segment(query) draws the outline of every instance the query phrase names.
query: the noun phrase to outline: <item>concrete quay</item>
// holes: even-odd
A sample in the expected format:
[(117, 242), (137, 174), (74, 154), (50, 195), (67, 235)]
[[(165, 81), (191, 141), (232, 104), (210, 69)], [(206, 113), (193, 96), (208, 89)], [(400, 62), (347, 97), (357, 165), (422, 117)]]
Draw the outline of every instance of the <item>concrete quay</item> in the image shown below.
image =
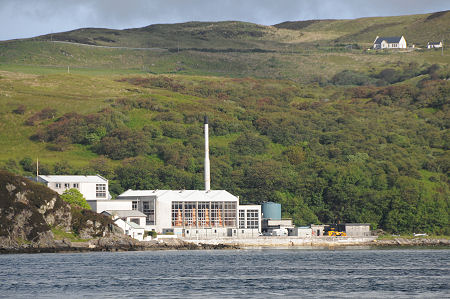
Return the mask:
[(202, 244), (217, 245), (221, 244), (226, 245), (230, 245), (240, 247), (281, 247), (304, 246), (320, 246), (324, 247), (362, 245), (375, 245), (376, 236), (358, 237), (311, 237), (307, 238), (295, 237), (267, 237), (262, 236), (255, 238), (231, 238), (209, 239), (184, 239), (184, 241), (196, 244)]

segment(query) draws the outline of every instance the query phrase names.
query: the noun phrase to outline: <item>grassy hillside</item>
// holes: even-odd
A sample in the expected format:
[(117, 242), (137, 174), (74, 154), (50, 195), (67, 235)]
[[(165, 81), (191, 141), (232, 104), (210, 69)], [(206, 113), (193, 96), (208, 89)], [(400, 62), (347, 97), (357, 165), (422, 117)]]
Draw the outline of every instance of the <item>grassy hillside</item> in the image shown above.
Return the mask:
[(274, 200), (283, 204), (284, 216), (293, 218), (297, 225), (321, 222), (370, 222), (374, 227), (396, 232), (413, 232), (448, 233), (450, 146), (449, 126), (450, 60), (449, 50), (367, 51), (366, 47), (373, 39), (372, 35), (395, 34), (402, 28), (417, 37), (417, 45), (425, 41), (420, 38), (438, 36), (449, 20), (447, 12), (425, 15), (349, 20), (327, 20), (283, 23), (275, 26), (261, 26), (242, 22), (194, 23), (152, 26), (127, 30), (83, 29), (25, 40), (7, 41), (0, 44), (0, 166), (15, 173), (30, 175), (35, 172), (38, 156), (41, 173), (70, 174), (100, 173), (110, 180), (112, 193), (118, 194), (127, 189), (198, 189), (203, 187), (203, 144), (202, 121), (205, 114), (210, 117), (212, 188), (227, 190), (241, 197), (243, 203)]
[[(373, 69), (377, 70), (398, 62), (410, 63), (411, 62), (448, 65), (449, 57), (447, 48), (443, 57), (439, 51), (385, 52), (366, 51), (377, 35), (404, 35), (409, 43), (424, 47), (428, 41), (448, 40), (450, 36), (450, 20), (448, 11), (440, 13), (397, 17), (367, 18), (352, 20), (325, 20), (294, 22), (288, 22), (272, 26), (265, 26), (240, 22), (219, 22), (215, 23), (193, 22), (180, 24), (154, 25), (136, 29), (118, 30), (87, 28), (42, 36), (31, 39), (0, 42), (0, 70), (14, 70), (19, 69), (29, 72), (53, 72), (66, 71), (68, 66), (76, 73), (146, 73), (159, 74), (166, 73), (179, 74), (286, 79), (306, 83), (328, 79), (345, 69), (367, 71)], [(39, 66), (39, 70), (33, 70), (32, 66)]]

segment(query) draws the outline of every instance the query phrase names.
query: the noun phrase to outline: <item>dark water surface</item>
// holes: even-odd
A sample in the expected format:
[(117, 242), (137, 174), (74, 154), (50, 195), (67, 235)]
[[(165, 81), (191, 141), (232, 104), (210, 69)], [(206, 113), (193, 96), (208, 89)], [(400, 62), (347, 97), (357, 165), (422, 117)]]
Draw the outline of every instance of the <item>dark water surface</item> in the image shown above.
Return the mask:
[(318, 249), (254, 249), (250, 250), (202, 251), (171, 251), (102, 253), (32, 254), (0, 255), (0, 298), (147, 298), (151, 297), (182, 298), (198, 297), (213, 298), (231, 297), (236, 298), (272, 298), (277, 297), (314, 298), (321, 297), (334, 298), (338, 297), (351, 298), (450, 298), (450, 250), (446, 249), (363, 249), (322, 250)]

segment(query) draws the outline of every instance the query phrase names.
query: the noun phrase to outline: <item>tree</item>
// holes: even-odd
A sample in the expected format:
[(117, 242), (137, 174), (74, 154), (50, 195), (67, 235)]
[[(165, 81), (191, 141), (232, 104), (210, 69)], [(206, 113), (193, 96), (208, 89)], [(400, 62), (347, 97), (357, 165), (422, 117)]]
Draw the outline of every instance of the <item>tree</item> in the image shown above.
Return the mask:
[(65, 191), (64, 192), (60, 197), (66, 202), (70, 204), (71, 206), (76, 207), (81, 207), (81, 208), (90, 210), (91, 208), (84, 197), (83, 196), (78, 189), (73, 188)]

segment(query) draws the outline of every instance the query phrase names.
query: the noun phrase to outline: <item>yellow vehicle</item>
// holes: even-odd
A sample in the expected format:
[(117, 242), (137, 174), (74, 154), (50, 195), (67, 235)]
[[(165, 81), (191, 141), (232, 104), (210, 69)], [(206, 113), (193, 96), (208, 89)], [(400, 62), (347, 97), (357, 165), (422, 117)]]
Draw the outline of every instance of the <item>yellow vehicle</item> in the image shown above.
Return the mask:
[(346, 233), (344, 232), (335, 231), (334, 229), (331, 229), (327, 232), (328, 236), (346, 236)]

